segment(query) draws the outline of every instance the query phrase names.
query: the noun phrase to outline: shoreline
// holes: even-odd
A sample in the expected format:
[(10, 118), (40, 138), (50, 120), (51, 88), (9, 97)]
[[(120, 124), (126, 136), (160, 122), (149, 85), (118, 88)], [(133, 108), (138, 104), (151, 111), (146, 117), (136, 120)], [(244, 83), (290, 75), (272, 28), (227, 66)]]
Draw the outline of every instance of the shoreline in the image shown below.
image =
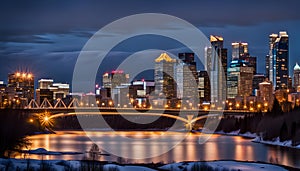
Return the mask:
[(239, 131), (235, 131), (227, 133), (226, 133), (222, 131), (218, 131), (218, 132), (213, 133), (215, 134), (229, 136), (239, 136), (245, 138), (252, 139), (251, 142), (256, 143), (258, 143), (266, 145), (276, 146), (280, 147), (291, 148), (300, 150), (300, 145), (294, 146), (292, 146), (292, 144), (291, 140), (283, 141), (285, 142), (280, 142), (279, 137), (278, 137), (273, 141), (268, 141), (262, 140), (262, 138), (255, 133), (245, 132), (247, 133), (241, 134), (240, 135)]
[(163, 170), (182, 170), (182, 167), (188, 171), (192, 170), (196, 166), (202, 168), (202, 167), (209, 168), (216, 170), (224, 169), (233, 170), (242, 169), (261, 170), (277, 170), (281, 171), (290, 170), (300, 171), (300, 169), (292, 167), (274, 163), (269, 163), (258, 161), (250, 161), (228, 160), (219, 160), (197, 161), (185, 161), (170, 163), (128, 163), (122, 164), (115, 162), (106, 161), (78, 160), (47, 160), (25, 159), (18, 159), (12, 158), (6, 159), (0, 158), (0, 169), (5, 169), (9, 166), (9, 169), (20, 169), (33, 168), (37, 169), (44, 168), (49, 168), (59, 170), (65, 170), (65, 168), (70, 168), (73, 170), (79, 170), (86, 167), (90, 167), (91, 164), (97, 168), (104, 168), (104, 170), (109, 170), (112, 168), (114, 168), (121, 171), (126, 170), (144, 170), (148, 171)]

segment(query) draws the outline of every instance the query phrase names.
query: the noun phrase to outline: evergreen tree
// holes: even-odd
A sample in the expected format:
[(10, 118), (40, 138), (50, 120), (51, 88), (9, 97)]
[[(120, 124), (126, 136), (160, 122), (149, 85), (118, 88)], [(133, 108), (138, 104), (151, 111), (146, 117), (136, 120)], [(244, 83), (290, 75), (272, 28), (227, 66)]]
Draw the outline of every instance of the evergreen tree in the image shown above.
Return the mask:
[(274, 101), (273, 106), (270, 112), (270, 114), (272, 117), (276, 117), (282, 115), (283, 113), (282, 108), (278, 100), (275, 98)]

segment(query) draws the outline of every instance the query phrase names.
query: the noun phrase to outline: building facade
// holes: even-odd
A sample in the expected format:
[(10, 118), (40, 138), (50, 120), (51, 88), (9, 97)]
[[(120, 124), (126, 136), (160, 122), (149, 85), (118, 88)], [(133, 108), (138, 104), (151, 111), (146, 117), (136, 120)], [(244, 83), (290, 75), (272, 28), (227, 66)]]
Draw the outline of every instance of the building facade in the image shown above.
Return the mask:
[(205, 69), (208, 73), (210, 82), (211, 90), (210, 88), (211, 98), (211, 102), (214, 103), (222, 103), (223, 100), (226, 99), (226, 93), (227, 67), (227, 49), (223, 47), (223, 41), (224, 41), (223, 37), (211, 35), (210, 37), (211, 47), (206, 48), (205, 51), (205, 57), (206, 61), (205, 65)]
[(227, 88), (227, 98), (229, 99), (233, 99), (237, 97), (237, 96), (244, 97), (250, 96), (252, 93), (253, 70), (253, 67), (249, 67), (247, 63), (245, 61), (241, 60), (235, 60), (233, 61), (232, 61), (229, 68), (228, 69)]
[(19, 103), (27, 103), (31, 100), (34, 99), (34, 77), (31, 73), (27, 73), (15, 72), (17, 73), (9, 74), (8, 77), (8, 82), (6, 90), (6, 92), (8, 96), (8, 101), (12, 101), (11, 100), (15, 101), (19, 101)]
[(199, 71), (198, 74), (198, 85), (199, 97), (200, 103), (204, 103), (207, 102), (207, 103), (211, 101), (211, 94), (210, 89), (211, 89), (210, 85), (210, 81), (207, 71)]
[(293, 73), (294, 77), (294, 84), (293, 85), (295, 89), (295, 90), (299, 91), (297, 90), (300, 89), (300, 67), (297, 62), (296, 65), (295, 64)]
[(272, 81), (273, 85), (275, 89), (286, 89), (290, 87), (288, 87), (289, 69), (289, 37), (287, 33), (288, 32), (282, 31), (278, 33), (280, 34), (271, 34), (269, 37), (269, 49), (270, 47), (269, 54), (269, 80)]
[(273, 105), (274, 97), (273, 92), (274, 94), (273, 87), (273, 86), (271, 82), (269, 81), (265, 81), (259, 84), (259, 86), (258, 101), (263, 105), (264, 109), (271, 109), (271, 108)]
[(168, 99), (175, 98), (177, 97), (176, 91), (177, 93), (177, 88), (175, 78), (175, 71), (176, 59), (172, 59), (167, 53), (162, 53), (159, 57), (155, 59), (155, 71), (154, 75), (155, 83), (155, 94), (159, 97), (164, 97)]
[(38, 87), (36, 90), (36, 101), (40, 106), (45, 99), (49, 101), (49, 103), (53, 105), (55, 100), (62, 99), (66, 98), (69, 94), (70, 88), (69, 84), (63, 83), (54, 83), (54, 80), (52, 79), (42, 79), (38, 80)]
[(249, 56), (248, 49), (248, 43), (237, 42), (233, 42), (235, 43), (232, 43), (232, 60), (236, 60), (241, 59), (241, 57)]
[(190, 99), (191, 98), (198, 98), (197, 95), (198, 90), (197, 89), (197, 81), (198, 83), (197, 76), (196, 63), (194, 59), (194, 53), (179, 53), (178, 55), (179, 61), (178, 59), (175, 68), (175, 76), (177, 87), (177, 98), (181, 99), (184, 98)]

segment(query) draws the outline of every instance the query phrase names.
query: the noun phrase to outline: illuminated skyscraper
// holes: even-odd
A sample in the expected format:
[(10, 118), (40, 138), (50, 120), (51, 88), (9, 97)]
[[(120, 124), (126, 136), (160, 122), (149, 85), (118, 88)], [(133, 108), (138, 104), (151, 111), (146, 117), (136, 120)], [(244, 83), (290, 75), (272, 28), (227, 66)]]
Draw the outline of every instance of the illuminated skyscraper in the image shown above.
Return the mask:
[(295, 65), (293, 74), (294, 76), (294, 87), (297, 91), (297, 89), (300, 85), (300, 67), (297, 62), (296, 65)]
[(265, 75), (268, 80), (270, 79), (270, 55), (266, 55), (265, 62), (266, 66), (265, 67)]
[(289, 75), (288, 71), (289, 61), (289, 38), (287, 32), (283, 31), (282, 31), (278, 34), (280, 35), (275, 34), (271, 34), (269, 37), (269, 49), (270, 47), (269, 54), (269, 78), (272, 82), (275, 89), (283, 89), (288, 88), (288, 81)]
[(107, 73), (103, 74), (102, 80), (103, 84), (104, 89), (105, 88), (109, 88), (112, 89), (116, 87), (116, 86), (120, 86), (122, 84), (127, 84), (129, 81), (129, 74), (125, 74), (124, 71), (120, 70), (115, 70), (110, 73)]
[(155, 94), (159, 96), (165, 96), (167, 99), (176, 98), (177, 94), (176, 95), (177, 89), (177, 88), (175, 80), (175, 71), (176, 59), (172, 59), (167, 53), (162, 53), (159, 57), (155, 59)]
[(199, 95), (199, 99), (201, 103), (206, 102), (210, 102), (211, 100), (211, 94), (210, 89), (211, 89), (210, 85), (210, 81), (207, 71), (199, 71), (198, 76), (198, 85)]
[(206, 57), (205, 69), (208, 73), (211, 85), (211, 102), (214, 103), (221, 103), (221, 99), (222, 100), (226, 98), (226, 88), (227, 68), (227, 49), (223, 47), (223, 37), (210, 35), (212, 36), (210, 36), (211, 47), (206, 48), (205, 51), (205, 59)]
[(197, 81), (198, 75), (197, 77), (196, 63), (194, 59), (194, 53), (179, 53), (178, 56), (180, 60), (177, 61), (175, 75), (177, 86), (177, 97), (181, 99), (184, 97), (185, 98), (197, 98)]
[(246, 98), (244, 97), (251, 96), (252, 92), (253, 70), (253, 67), (249, 67), (247, 63), (245, 61), (241, 60), (236, 60), (232, 61), (229, 68), (228, 67), (227, 87), (227, 98), (233, 99), (234, 98), (238, 96)]
[[(25, 73), (15, 72), (17, 73), (9, 74), (8, 77), (8, 89), (15, 92), (15, 97), (17, 97), (21, 99), (21, 100), (28, 101), (28, 102), (32, 99), (34, 99), (34, 78), (32, 74), (30, 73)], [(9, 100), (11, 100), (10, 98)]]
[(237, 42), (233, 42), (235, 43), (232, 43), (232, 60), (236, 60), (241, 59), (241, 57), (249, 56), (248, 49), (248, 43)]

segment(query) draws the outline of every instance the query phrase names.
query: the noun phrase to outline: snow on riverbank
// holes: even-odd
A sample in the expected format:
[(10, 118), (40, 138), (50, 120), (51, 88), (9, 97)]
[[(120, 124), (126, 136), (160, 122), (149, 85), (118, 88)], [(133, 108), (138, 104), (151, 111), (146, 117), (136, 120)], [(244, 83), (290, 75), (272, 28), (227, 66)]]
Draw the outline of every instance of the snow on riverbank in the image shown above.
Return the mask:
[(247, 138), (256, 138), (257, 136), (257, 134), (255, 133), (245, 132), (247, 133), (240, 133), (240, 130), (236, 130), (238, 131), (234, 131), (226, 133), (223, 131), (216, 131), (215, 134), (225, 135), (236, 136), (241, 136)]
[(272, 141), (266, 141), (262, 140), (262, 138), (255, 133), (246, 132), (246, 133), (241, 134), (239, 130), (231, 132), (227, 133), (226, 133), (222, 131), (218, 131), (214, 133), (217, 134), (223, 135), (236, 136), (240, 136), (248, 138), (253, 138), (252, 142), (264, 144), (278, 146), (293, 148), (300, 149), (300, 145), (296, 146), (292, 146), (292, 141), (290, 140), (285, 141), (281, 142), (279, 138), (280, 137), (278, 137)]
[[(183, 170), (187, 171), (191, 171), (197, 169), (223, 170), (227, 170), (229, 171), (233, 170), (254, 171), (252, 170), (259, 171), (264, 171), (268, 170), (277, 171), (287, 171), (284, 168), (276, 165), (257, 163), (248, 162), (228, 161), (211, 161), (209, 162), (184, 162), (168, 164), (155, 169), (152, 169), (145, 166), (129, 165), (105, 164), (103, 168), (108, 171), (153, 171), (158, 170), (183, 171)], [(46, 168), (49, 169), (58, 171), (71, 170), (81, 170), (81, 161), (75, 161), (53, 160), (48, 160), (44, 161), (38, 160), (32, 160), (10, 159), (0, 159), (0, 170), (42, 170)]]
[(253, 140), (251, 141), (253, 142), (260, 143), (264, 144), (273, 145), (286, 147), (300, 149), (300, 145), (296, 146), (292, 146), (292, 141), (290, 140), (285, 141), (281, 142), (278, 136), (274, 141), (265, 141), (261, 139), (263, 138), (259, 137), (257, 137)]
[(181, 171), (185, 170), (189, 171), (196, 170), (200, 170), (200, 168), (203, 170), (226, 170), (230, 171), (233, 170), (252, 171), (270, 171), (268, 170), (277, 171), (285, 171), (287, 170), (279, 166), (267, 164), (255, 163), (242, 162), (232, 161), (212, 161), (210, 162), (193, 162), (187, 163), (185, 162), (170, 164), (161, 167), (159, 168), (168, 170), (177, 171)]

